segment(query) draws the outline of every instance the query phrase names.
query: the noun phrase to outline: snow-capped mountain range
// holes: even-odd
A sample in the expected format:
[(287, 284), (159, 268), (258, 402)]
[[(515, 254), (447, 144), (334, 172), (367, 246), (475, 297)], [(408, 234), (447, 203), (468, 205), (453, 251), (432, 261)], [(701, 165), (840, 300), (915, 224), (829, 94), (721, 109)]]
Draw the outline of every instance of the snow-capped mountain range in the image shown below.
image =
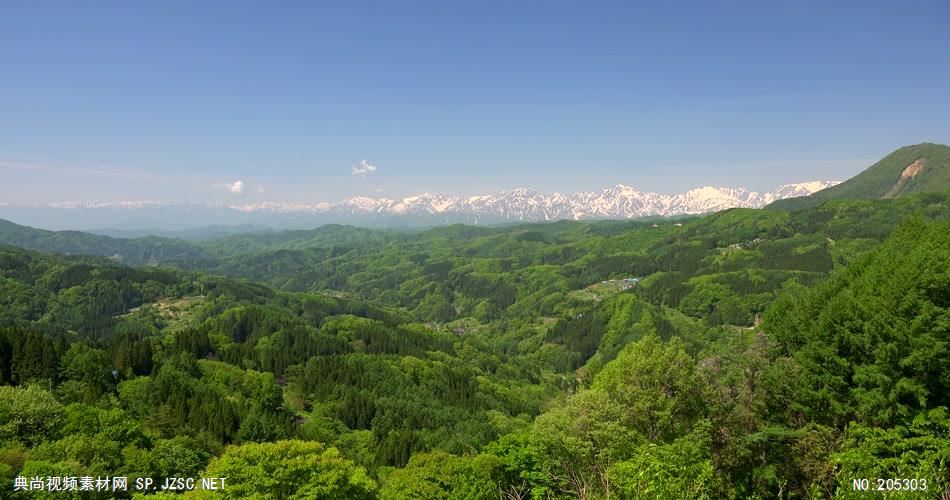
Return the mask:
[[(735, 207), (758, 208), (780, 199), (807, 195), (834, 185), (837, 181), (812, 181), (782, 185), (769, 192), (757, 192), (742, 188), (706, 186), (678, 194), (662, 194), (640, 191), (625, 185), (568, 195), (558, 193), (546, 194), (530, 188), (520, 188), (491, 195), (463, 197), (428, 193), (397, 199), (356, 196), (337, 203), (312, 203), (263, 202), (244, 204), (189, 204), (175, 201), (65, 202), (43, 206), (20, 207), (0, 203), (0, 218), (11, 211), (19, 214), (30, 213), (35, 216), (44, 213), (58, 221), (80, 218), (83, 222), (73, 221), (70, 227), (156, 227), (169, 228), (196, 227), (202, 224), (231, 224), (252, 223), (286, 227), (308, 227), (329, 223), (344, 223), (373, 226), (417, 226), (459, 223), (485, 224), (524, 221), (626, 219), (650, 216), (670, 216), (708, 213)], [(48, 223), (36, 225), (53, 228), (60, 224)]]
[(359, 197), (353, 197), (336, 204), (320, 203), (315, 205), (286, 203), (261, 203), (231, 206), (245, 212), (271, 211), (285, 212), (336, 213), (350, 215), (468, 215), (477, 220), (481, 218), (521, 221), (533, 221), (601, 219), (619, 219), (649, 216), (667, 216), (707, 213), (734, 207), (759, 208), (779, 199), (808, 195), (819, 190), (835, 185), (837, 181), (812, 181), (794, 184), (786, 184), (768, 192), (758, 192), (740, 188), (709, 186), (698, 188), (679, 194), (670, 195), (639, 191), (632, 187), (621, 185), (595, 191), (564, 195), (559, 193), (545, 194), (531, 188), (520, 188), (491, 195), (460, 197), (429, 193), (398, 199)]

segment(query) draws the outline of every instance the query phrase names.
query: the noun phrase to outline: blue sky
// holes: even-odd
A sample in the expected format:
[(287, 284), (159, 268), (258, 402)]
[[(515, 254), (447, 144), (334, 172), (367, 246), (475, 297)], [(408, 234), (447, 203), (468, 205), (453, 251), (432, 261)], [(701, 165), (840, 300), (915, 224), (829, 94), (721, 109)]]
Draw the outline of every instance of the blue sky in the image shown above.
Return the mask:
[[(576, 192), (623, 183), (645, 190), (676, 193), (705, 183), (767, 189), (784, 182), (847, 178), (902, 144), (950, 141), (950, 3), (944, 1), (551, 2), (547, 1), (210, 2), (45, 2), (0, 0), (0, 200), (18, 203), (68, 200), (335, 201), (354, 195), (398, 197), (428, 191), (464, 196), (529, 185), (546, 191)], [(364, 160), (377, 168), (356, 176), (353, 169)]]

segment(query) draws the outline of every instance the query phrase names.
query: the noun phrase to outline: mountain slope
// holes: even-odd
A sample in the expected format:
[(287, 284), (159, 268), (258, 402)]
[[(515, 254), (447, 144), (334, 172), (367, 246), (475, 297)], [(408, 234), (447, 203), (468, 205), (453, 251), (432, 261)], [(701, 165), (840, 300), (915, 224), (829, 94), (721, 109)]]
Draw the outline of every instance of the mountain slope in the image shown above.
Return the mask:
[(821, 190), (806, 197), (780, 200), (770, 204), (768, 208), (787, 210), (795, 210), (817, 205), (823, 201), (839, 199), (892, 199), (920, 192), (939, 192), (950, 189), (950, 146), (938, 144), (924, 143), (898, 149), (856, 176), (838, 185)]

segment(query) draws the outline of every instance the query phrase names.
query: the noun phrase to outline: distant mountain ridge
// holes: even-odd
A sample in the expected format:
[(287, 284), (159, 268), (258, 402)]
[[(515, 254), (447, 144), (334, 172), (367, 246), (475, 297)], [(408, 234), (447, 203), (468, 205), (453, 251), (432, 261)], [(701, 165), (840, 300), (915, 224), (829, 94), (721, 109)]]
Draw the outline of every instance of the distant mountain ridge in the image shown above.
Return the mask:
[(669, 216), (707, 213), (729, 208), (758, 208), (779, 199), (795, 196), (804, 196), (834, 185), (835, 181), (813, 181), (795, 184), (786, 184), (772, 191), (762, 193), (741, 188), (706, 186), (675, 195), (667, 195), (650, 192), (643, 192), (622, 184), (592, 192), (583, 192), (567, 195), (556, 193), (547, 195), (531, 188), (521, 188), (492, 195), (456, 197), (430, 193), (399, 199), (354, 197), (335, 205), (299, 206), (279, 204), (242, 205), (241, 210), (272, 210), (281, 211), (307, 210), (356, 214), (402, 215), (406, 214), (429, 215), (443, 214), (458, 215), (467, 214), (476, 222), (483, 220), (532, 221), (607, 219), (621, 219), (651, 216)]
[(797, 210), (817, 205), (825, 201), (843, 199), (892, 199), (923, 192), (940, 192), (950, 189), (950, 146), (939, 144), (924, 143), (900, 148), (857, 175), (842, 183), (800, 198), (778, 200), (769, 205), (769, 208), (785, 210)]
[(485, 224), (563, 220), (624, 219), (652, 216), (671, 216), (708, 213), (731, 208), (759, 208), (780, 199), (808, 195), (838, 183), (834, 181), (812, 181), (783, 185), (771, 191), (759, 192), (741, 188), (706, 186), (678, 194), (662, 194), (641, 191), (629, 186), (621, 185), (590, 192), (545, 194), (535, 189), (520, 188), (495, 194), (465, 197), (429, 193), (397, 199), (355, 196), (338, 203), (293, 203), (267, 202), (248, 204), (189, 204), (170, 201), (152, 202), (64, 202), (42, 207), (18, 207), (0, 204), (0, 216), (35, 226), (55, 227), (56, 221), (84, 219), (70, 227), (110, 227), (118, 229), (132, 225), (170, 229), (167, 225), (190, 222), (192, 226), (218, 224), (260, 224), (278, 227), (311, 227), (322, 224), (339, 223), (373, 226), (421, 226), (457, 223)]

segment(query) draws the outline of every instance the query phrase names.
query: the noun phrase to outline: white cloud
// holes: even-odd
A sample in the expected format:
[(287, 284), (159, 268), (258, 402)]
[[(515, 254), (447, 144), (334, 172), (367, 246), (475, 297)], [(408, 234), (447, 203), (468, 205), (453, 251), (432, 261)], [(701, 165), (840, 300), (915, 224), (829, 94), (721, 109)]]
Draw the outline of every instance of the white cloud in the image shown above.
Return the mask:
[(238, 195), (245, 195), (245, 182), (242, 180), (237, 180), (232, 182), (224, 182), (218, 181), (213, 184), (213, 188), (218, 189), (225, 190), (233, 194)]
[(377, 166), (369, 164), (366, 160), (362, 160), (359, 164), (352, 166), (352, 175), (357, 176), (364, 177), (377, 171)]
[(256, 190), (259, 195), (263, 195), (265, 191), (265, 189), (263, 185), (262, 184), (258, 184)]

